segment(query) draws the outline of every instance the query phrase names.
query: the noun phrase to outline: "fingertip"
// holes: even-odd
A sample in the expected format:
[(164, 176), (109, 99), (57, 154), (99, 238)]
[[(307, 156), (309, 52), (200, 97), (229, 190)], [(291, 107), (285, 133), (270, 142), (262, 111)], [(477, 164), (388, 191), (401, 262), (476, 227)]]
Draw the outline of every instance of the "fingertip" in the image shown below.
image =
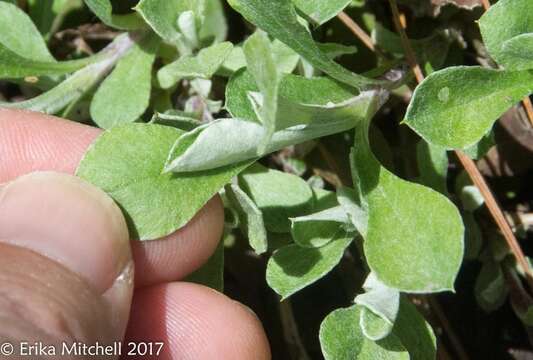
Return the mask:
[(37, 170), (52, 170), (65, 173), (73, 173), (87, 148), (102, 131), (96, 128), (76, 123), (40, 113), (22, 110), (0, 108), (0, 158), (0, 183), (12, 180), (17, 177)]
[(193, 218), (188, 224), (174, 233), (161, 239), (149, 241), (135, 241), (132, 246), (133, 256), (136, 266), (136, 286), (138, 287), (179, 280), (191, 273), (205, 263), (214, 252), (221, 238), (224, 224), (224, 211), (221, 199), (218, 195), (210, 200)]
[(151, 357), (144, 356), (141, 358), (175, 359), (271, 359), (270, 348), (261, 323), (251, 310), (220, 293), (203, 286), (189, 283), (180, 282), (149, 287), (138, 291), (134, 299), (126, 340), (133, 342), (164, 342), (162, 353)]

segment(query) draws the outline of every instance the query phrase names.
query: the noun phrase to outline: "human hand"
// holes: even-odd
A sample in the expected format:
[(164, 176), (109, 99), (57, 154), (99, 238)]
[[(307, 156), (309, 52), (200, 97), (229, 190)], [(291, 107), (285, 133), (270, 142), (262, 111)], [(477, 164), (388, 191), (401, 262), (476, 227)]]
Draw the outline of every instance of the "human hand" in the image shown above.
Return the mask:
[[(164, 343), (160, 353), (151, 357), (162, 359), (270, 359), (269, 344), (258, 319), (246, 307), (207, 287), (180, 281), (204, 263), (214, 251), (221, 236), (223, 225), (223, 208), (219, 197), (213, 198), (185, 227), (162, 239), (146, 242), (130, 242), (125, 221), (118, 207), (105, 193), (80, 179), (66, 174), (72, 174), (87, 148), (99, 133), (98, 129), (36, 113), (0, 109), (0, 226), (0, 344), (11, 343), (17, 349), (21, 342), (53, 345), (59, 353), (63, 343), (106, 344), (123, 341), (122, 358), (129, 358), (125, 353), (133, 347), (126, 343)], [(136, 356), (143, 359), (151, 356)]]

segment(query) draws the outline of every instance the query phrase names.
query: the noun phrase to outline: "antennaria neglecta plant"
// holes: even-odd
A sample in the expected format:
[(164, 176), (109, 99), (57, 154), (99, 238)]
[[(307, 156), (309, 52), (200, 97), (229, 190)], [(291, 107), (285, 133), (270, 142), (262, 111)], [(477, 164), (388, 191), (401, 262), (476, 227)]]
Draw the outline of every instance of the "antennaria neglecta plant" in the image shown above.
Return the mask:
[[(371, 359), (435, 359), (440, 342), (453, 357), (487, 358), (488, 351), (472, 348), (480, 341), (456, 336), (435, 299), (470, 298), (485, 312), (512, 309), (528, 332), (533, 322), (529, 263), (518, 241), (508, 249), (483, 207), (500, 210), (505, 237), (506, 221), (499, 205), (472, 182), (450, 154), (452, 150), (476, 160), (501, 158), (497, 120), (507, 113), (514, 125), (521, 120), (519, 102), (533, 93), (533, 0), (498, 0), (484, 13), (479, 0), (401, 0), (400, 17), (394, 0), (387, 1), (335, 0), (135, 0), (123, 2), (107, 0), (35, 0), (31, 1), (0, 1), (0, 106), (40, 111), (104, 129), (87, 151), (75, 174), (107, 192), (123, 210), (133, 241), (153, 241), (184, 227), (213, 196), (221, 196), (226, 210), (224, 239), (211, 259), (188, 279), (222, 290), (224, 277), (235, 283), (229, 288), (235, 293), (236, 284), (252, 284), (258, 298), (249, 301), (266, 321), (268, 335), (276, 339), (273, 353), (280, 358)], [(507, 212), (526, 213), (531, 211), (531, 200), (501, 200)], [(265, 298), (279, 300), (292, 311), (277, 311)], [(399, 35), (394, 28), (402, 18), (405, 22)], [(527, 230), (527, 222), (514, 226), (513, 230)], [(496, 196), (514, 192), (497, 188)], [(261, 282), (250, 274), (266, 274)], [(344, 23), (361, 38), (356, 40)], [(456, 328), (460, 312), (451, 321)]]

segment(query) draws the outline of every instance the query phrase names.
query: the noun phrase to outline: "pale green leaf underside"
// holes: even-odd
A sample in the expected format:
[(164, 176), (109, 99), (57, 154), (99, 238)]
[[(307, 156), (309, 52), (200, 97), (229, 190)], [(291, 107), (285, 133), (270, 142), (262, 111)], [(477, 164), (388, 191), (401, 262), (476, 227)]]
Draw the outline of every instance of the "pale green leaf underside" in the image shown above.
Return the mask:
[(224, 43), (215, 44), (207, 48), (202, 49), (197, 55), (184, 55), (177, 60), (165, 66), (158, 71), (157, 77), (161, 86), (166, 89), (171, 87), (176, 84), (179, 80), (184, 79), (201, 78), (208, 79), (212, 77), (231, 52), (233, 45), (229, 42), (222, 42)]
[(351, 3), (351, 0), (326, 0), (328, 1), (320, 0), (292, 0), (296, 7), (315, 23), (320, 25), (328, 21), (334, 17), (340, 12), (347, 6)]
[(151, 124), (134, 123), (117, 126), (103, 133), (91, 146), (82, 160), (77, 170), (77, 175), (99, 187), (110, 195), (121, 207), (127, 219), (131, 237), (146, 240), (155, 239), (169, 234), (186, 224), (220, 189), (245, 167), (245, 165), (228, 167), (200, 173), (179, 175), (175, 174), (162, 174), (162, 170), (170, 149), (176, 140), (183, 132), (173, 128)]
[[(247, 64), (248, 71), (252, 74), (259, 89), (261, 96), (261, 104), (257, 104), (256, 114), (265, 128), (265, 134), (264, 138), (260, 139), (259, 153), (263, 153), (271, 139), (276, 128), (276, 117), (278, 105), (278, 94), (281, 75), (278, 71), (275, 60), (273, 56), (271, 42), (266, 34), (259, 29), (244, 42), (243, 49)], [(252, 96), (249, 92), (248, 97)]]
[(268, 248), (267, 237), (267, 233), (264, 222), (262, 212), (248, 195), (236, 185), (228, 185), (226, 188), (226, 195), (230, 200), (234, 208), (239, 213), (239, 224), (244, 233), (247, 237), (251, 247), (258, 255), (266, 252)]
[(228, 0), (229, 4), (246, 19), (272, 36), (278, 39), (290, 47), (308, 61), (313, 66), (323, 71), (333, 78), (348, 85), (361, 89), (373, 85), (386, 83), (387, 82), (372, 79), (353, 73), (331, 60), (328, 55), (321, 51), (305, 27), (298, 22), (297, 15), (294, 6), (290, 0)]
[(391, 323), (384, 318), (378, 315), (366, 307), (361, 307), (359, 324), (364, 335), (370, 340), (377, 341), (382, 339), (388, 336), (391, 332), (393, 328), (393, 323)]
[(175, 45), (182, 40), (182, 33), (178, 25), (178, 20), (181, 14), (188, 11), (192, 11), (195, 15), (194, 19), (196, 23), (200, 25), (198, 35), (200, 41), (221, 41), (226, 37), (227, 31), (227, 26), (220, 0), (142, 0), (136, 5), (135, 9), (144, 19), (157, 34), (167, 41)]
[(323, 355), (326, 360), (393, 360), (407, 360), (411, 358), (399, 338), (395, 334), (391, 334), (386, 338), (376, 342), (365, 337), (359, 325), (359, 321), (361, 314), (361, 307), (358, 305), (354, 305), (348, 308), (338, 309), (329, 314), (323, 321), (320, 327), (319, 337)]
[(368, 123), (357, 128), (354, 149), (351, 155), (354, 185), (360, 187), (368, 206), (368, 222), (364, 245), (364, 251), (370, 268), (381, 282), (390, 287), (406, 292), (421, 293), (451, 290), (462, 260), (464, 228), (458, 210), (448, 199), (432, 189), (400, 179), (379, 164), (378, 160), (373, 155), (368, 142)]
[(311, 189), (307, 183), (301, 178), (295, 175), (267, 168), (258, 164), (254, 164), (239, 176), (239, 185), (251, 198), (263, 215), (266, 228), (270, 231), (275, 232), (290, 232), (290, 226), (289, 218), (306, 212), (312, 209), (314, 197)]
[(346, 227), (351, 224), (347, 214), (341, 206), (337, 206), (332, 208), (327, 209), (308, 215), (301, 216), (290, 219), (291, 223), (291, 234), (296, 244), (303, 247), (320, 247), (325, 245), (335, 238), (339, 233), (345, 231)]
[(15, 78), (36, 77), (46, 75), (61, 75), (71, 73), (84, 67), (101, 59), (99, 56), (93, 56), (77, 60), (73, 60), (57, 62), (55, 60), (49, 61), (41, 61), (25, 58), (12, 51), (0, 44), (0, 79), (11, 78)]
[(479, 20), (479, 24), (484, 43), (491, 56), (501, 65), (508, 70), (515, 70), (532, 69), (531, 54), (528, 59), (524, 59), (513, 52), (508, 52), (505, 48), (507, 41), (520, 35), (528, 33), (533, 33), (533, 2), (529, 0), (500, 0), (492, 6)]
[(101, 128), (108, 129), (116, 125), (135, 121), (142, 115), (148, 106), (150, 98), (152, 73), (152, 66), (155, 59), (155, 54), (158, 44), (158, 40), (154, 37), (150, 36), (134, 45), (132, 49), (118, 62), (114, 70), (103, 82), (97, 90), (91, 103), (90, 110), (91, 116), (95, 123)]
[(270, 287), (285, 299), (298, 291), (315, 282), (327, 274), (338, 264), (342, 257), (345, 250), (352, 241), (352, 237), (346, 234), (346, 237), (341, 237), (320, 248), (304, 248), (294, 244), (287, 245), (274, 252), (267, 265), (266, 280)]
[(464, 149), (478, 142), (490, 129), (495, 121), (508, 109), (533, 91), (533, 71), (518, 71), (514, 72), (488, 69), (477, 67), (468, 67), (461, 66), (447, 68), (432, 74), (425, 79), (416, 89), (405, 116), (405, 123), (428, 142), (445, 148)]
[(363, 307), (361, 314), (360, 324), (364, 334), (370, 339), (375, 341), (385, 338), (391, 331), (396, 319), (400, 304), (400, 293), (395, 289), (390, 288), (377, 279), (374, 273), (370, 273), (363, 286), (365, 293), (358, 295), (353, 302)]
[(0, 43), (13, 52), (24, 58), (35, 61), (52, 62), (56, 61), (50, 53), (43, 38), (30, 18), (27, 14), (15, 5), (5, 2), (0, 2)]
[[(359, 122), (373, 115), (369, 105), (382, 96), (377, 91), (368, 91), (356, 96), (333, 80), (325, 78), (307, 79), (292, 75), (286, 75), (280, 86), (279, 111), (276, 123), (279, 128), (273, 135), (271, 141), (262, 154), (267, 154), (285, 147), (320, 137), (344, 131), (354, 127)], [(183, 172), (214, 168), (258, 157), (258, 140), (265, 136), (265, 129), (261, 126), (249, 101), (248, 92), (254, 89), (249, 83), (251, 79), (241, 71), (233, 76), (239, 79), (229, 83), (227, 94), (227, 106), (233, 116), (243, 116), (244, 121), (238, 118), (226, 119), (219, 119), (205, 126), (200, 127), (188, 133), (176, 143), (165, 169), (167, 171)], [(342, 101), (336, 104), (328, 103), (326, 94), (334, 101)], [(250, 121), (249, 115), (256, 121)], [(310, 100), (316, 104), (309, 104)]]
[(97, 17), (105, 24), (111, 27), (123, 30), (132, 30), (144, 27), (144, 21), (135, 13), (128, 14), (124, 15), (118, 15), (112, 14), (112, 5), (110, 0), (83, 0), (86, 4)]

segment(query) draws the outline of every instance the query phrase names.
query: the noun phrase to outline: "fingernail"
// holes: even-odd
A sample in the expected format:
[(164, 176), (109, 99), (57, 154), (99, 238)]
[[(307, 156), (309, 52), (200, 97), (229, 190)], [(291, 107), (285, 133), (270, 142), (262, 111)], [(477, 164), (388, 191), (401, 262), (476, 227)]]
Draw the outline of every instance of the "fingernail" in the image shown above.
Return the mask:
[(120, 210), (113, 200), (100, 190), (79, 178), (64, 174), (51, 172), (37, 172), (26, 175), (0, 187), (0, 241), (32, 250), (56, 261), (85, 278), (101, 293), (109, 289), (131, 261), (131, 251), (127, 226)]

